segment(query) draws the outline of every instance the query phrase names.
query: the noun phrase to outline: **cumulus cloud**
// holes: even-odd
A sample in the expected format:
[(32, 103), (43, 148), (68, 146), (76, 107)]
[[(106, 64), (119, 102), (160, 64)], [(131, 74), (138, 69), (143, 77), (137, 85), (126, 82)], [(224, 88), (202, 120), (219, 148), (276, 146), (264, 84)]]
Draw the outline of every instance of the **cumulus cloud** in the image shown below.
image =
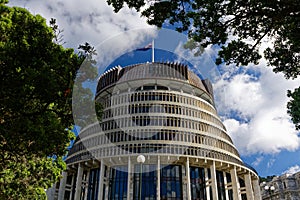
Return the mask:
[[(93, 0), (87, 1), (74, 0), (70, 1), (56, 0), (52, 1), (48, 0), (41, 2), (37, 0), (30, 0), (26, 1), (20, 0), (11, 0), (9, 5), (14, 5), (26, 8), (27, 9), (34, 14), (39, 14), (46, 18), (48, 21), (52, 18), (56, 19), (59, 26), (63, 31), (65, 46), (74, 48), (75, 49), (81, 44), (87, 42), (96, 47), (99, 56), (98, 59), (99, 63), (104, 63), (108, 64), (112, 59), (121, 54), (126, 52), (129, 49), (140, 45), (145, 42), (148, 36), (152, 36), (155, 35), (155, 29), (148, 25), (145, 18), (141, 18), (140, 13), (130, 9), (126, 6), (118, 13), (114, 13), (113, 8), (107, 5), (106, 1)], [(101, 46), (104, 42), (106, 46)]]
[[(286, 94), (286, 89), (292, 89), (299, 85), (299, 80), (287, 81), (282, 74), (274, 74), (270, 68), (265, 67), (264, 62), (259, 66), (250, 66), (243, 68), (237, 68), (233, 66), (227, 66), (220, 73), (214, 63), (212, 57), (216, 55), (216, 50), (210, 47), (201, 58), (195, 58), (191, 52), (186, 52), (182, 55), (183, 50), (176, 49), (175, 53), (192, 62), (205, 78), (208, 78), (214, 81), (214, 85), (217, 108), (223, 119), (229, 133), (242, 155), (251, 155), (257, 153), (264, 153), (273, 154), (285, 150), (293, 151), (299, 148), (300, 144), (300, 140), (298, 134), (295, 130), (286, 111), (286, 104), (288, 101)], [(141, 47), (141, 44), (150, 41), (144, 41), (156, 34), (156, 30), (147, 25), (146, 19), (140, 17), (139, 13), (126, 7), (117, 14), (113, 12), (113, 8), (107, 5), (106, 1), (93, 0), (87, 1), (75, 0), (71, 1), (55, 0), (51, 1), (27, 0), (11, 0), (9, 5), (15, 5), (26, 8), (35, 14), (40, 14), (48, 20), (56, 17), (59, 27), (64, 30), (63, 34), (66, 47), (77, 48), (80, 43), (88, 42), (94, 46), (98, 47), (98, 60), (104, 68), (111, 61), (119, 55), (135, 47)]]
[(283, 150), (293, 151), (299, 148), (300, 144), (300, 138), (294, 127), (286, 110), (286, 105), (289, 100), (286, 95), (287, 89), (293, 89), (299, 85), (299, 80), (286, 80), (282, 74), (276, 74), (268, 67), (262, 64), (259, 66), (251, 66), (244, 68), (244, 72), (234, 73), (225, 73), (222, 78), (214, 84), (218, 110), (223, 117), (224, 123), (227, 128), (229, 134), (242, 155), (250, 155), (258, 153), (276, 154)]
[[(237, 67), (233, 65), (217, 67), (214, 63), (213, 59), (217, 54), (217, 49), (213, 47), (208, 47), (201, 56), (195, 58), (194, 53), (185, 49), (180, 44), (175, 51), (178, 55), (192, 63), (204, 78), (209, 78), (213, 83), (217, 109), (235, 145), (243, 156), (248, 156), (258, 154), (277, 154), (284, 150), (292, 151), (297, 150), (300, 146), (299, 132), (296, 132), (294, 125), (291, 121), (290, 117), (287, 113), (286, 105), (289, 100), (287, 96), (287, 89), (292, 90), (299, 86), (299, 78), (296, 80), (286, 80), (282, 74), (273, 72), (271, 67), (267, 67), (265, 60), (262, 60), (261, 64), (257, 66), (251, 65), (244, 67)], [(261, 156), (252, 164), (257, 166), (262, 162), (263, 158)], [(268, 163), (271, 166), (273, 162)]]
[(281, 174), (292, 174), (296, 173), (300, 171), (300, 166), (298, 165), (294, 165), (296, 166), (293, 166), (288, 169)]

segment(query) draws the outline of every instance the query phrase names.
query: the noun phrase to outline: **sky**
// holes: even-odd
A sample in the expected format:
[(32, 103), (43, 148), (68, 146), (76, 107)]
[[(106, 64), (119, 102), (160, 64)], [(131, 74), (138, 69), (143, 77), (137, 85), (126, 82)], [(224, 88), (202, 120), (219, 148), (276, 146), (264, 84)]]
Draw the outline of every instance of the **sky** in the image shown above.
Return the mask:
[(215, 66), (214, 61), (217, 54), (217, 48), (209, 47), (201, 57), (194, 57), (192, 53), (183, 49), (182, 46), (187, 39), (186, 35), (177, 33), (167, 24), (160, 30), (148, 25), (145, 18), (141, 18), (139, 13), (126, 7), (116, 14), (103, 0), (88, 0), (84, 1), (74, 0), (70, 1), (56, 0), (11, 0), (10, 5), (16, 5), (27, 9), (34, 14), (40, 14), (49, 21), (52, 17), (56, 19), (59, 26), (63, 31), (64, 46), (76, 49), (81, 44), (87, 42), (96, 47), (98, 53), (97, 57), (99, 74), (103, 73), (106, 69), (119, 64), (123, 66), (136, 63), (151, 61), (151, 50), (136, 53), (135, 49), (143, 47), (155, 38), (155, 61), (169, 61), (182, 62), (189, 65), (191, 69), (204, 78), (208, 78), (213, 82), (216, 105), (218, 112), (243, 160), (255, 168), (260, 176), (277, 175), (284, 173), (292, 173), (300, 171), (300, 134), (295, 129), (286, 110), (288, 99), (286, 94), (288, 89), (292, 90), (299, 86), (300, 79), (286, 80), (282, 74), (275, 74), (270, 67), (266, 67), (266, 61), (262, 60), (258, 66), (251, 65), (239, 68), (233, 65), (227, 65)]

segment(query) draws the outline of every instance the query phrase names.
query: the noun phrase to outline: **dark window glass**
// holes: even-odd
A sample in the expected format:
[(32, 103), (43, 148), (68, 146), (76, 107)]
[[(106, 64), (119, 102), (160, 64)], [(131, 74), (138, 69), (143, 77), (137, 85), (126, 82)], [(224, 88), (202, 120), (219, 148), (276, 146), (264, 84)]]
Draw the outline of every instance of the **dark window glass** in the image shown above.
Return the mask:
[(71, 192), (69, 191), (65, 191), (64, 198), (64, 200), (69, 200), (70, 198)]
[[(228, 190), (229, 200), (233, 200), (233, 190), (231, 189)], [(227, 184), (232, 182), (230, 173), (226, 173)]]
[(182, 175), (181, 166), (177, 165), (169, 165), (161, 169), (161, 200), (182, 200), (182, 177), (181, 179)]
[(168, 90), (168, 87), (163, 86), (159, 86), (158, 84), (157, 89), (158, 90)]
[(110, 169), (109, 184), (109, 195), (108, 199), (113, 200), (120, 200), (127, 199), (127, 184), (128, 174), (125, 166), (119, 166), (117, 169), (113, 168)]
[(218, 194), (219, 200), (224, 200), (226, 199), (225, 192), (225, 188), (224, 179), (223, 172), (221, 171), (216, 171), (217, 183)]
[(98, 168), (99, 169), (94, 169), (90, 170), (89, 182), (88, 185), (88, 193), (87, 200), (93, 200), (97, 199), (98, 193), (99, 176), (100, 169)]
[(73, 175), (69, 175), (68, 177), (67, 175), (67, 179), (66, 184), (71, 185), (72, 183), (72, 181)]
[[(142, 184), (141, 187), (142, 187), (141, 194), (142, 200), (156, 200), (156, 182), (157, 178), (156, 173), (157, 175), (156, 166), (154, 165), (142, 165)], [(140, 178), (140, 167), (141, 165), (135, 165), (134, 182), (134, 188), (133, 186), (134, 192), (133, 190), (134, 196), (133, 200), (139, 200), (139, 196)]]
[(155, 86), (143, 86), (143, 90), (155, 90)]
[(206, 194), (205, 177), (205, 172), (204, 168), (194, 167), (190, 167), (190, 172), (191, 190), (191, 196), (192, 200), (202, 200), (206, 199)]
[(75, 177), (77, 177), (77, 173), (75, 173), (74, 176), (74, 180), (72, 190), (72, 195), (71, 199), (73, 200), (75, 197), (76, 186), (77, 182), (77, 178)]
[[(240, 187), (242, 188), (245, 187), (245, 183), (243, 179), (239, 178)], [(247, 200), (247, 197), (245, 193), (241, 194), (241, 196), (242, 200)]]

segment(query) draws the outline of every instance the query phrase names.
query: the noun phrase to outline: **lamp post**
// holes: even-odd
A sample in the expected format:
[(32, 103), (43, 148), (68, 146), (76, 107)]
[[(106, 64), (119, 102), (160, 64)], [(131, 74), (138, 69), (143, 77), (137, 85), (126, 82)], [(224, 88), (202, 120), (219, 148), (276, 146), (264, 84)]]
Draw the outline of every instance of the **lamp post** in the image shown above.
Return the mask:
[(274, 192), (275, 188), (274, 186), (270, 186), (266, 185), (264, 188), (267, 192), (268, 190), (269, 196), (270, 194), (270, 199), (272, 200), (272, 193)]
[(143, 174), (142, 166), (145, 161), (145, 156), (141, 155), (140, 154), (137, 158), (137, 162), (140, 163), (140, 167), (139, 180), (139, 200), (143, 199), (142, 198), (142, 172)]

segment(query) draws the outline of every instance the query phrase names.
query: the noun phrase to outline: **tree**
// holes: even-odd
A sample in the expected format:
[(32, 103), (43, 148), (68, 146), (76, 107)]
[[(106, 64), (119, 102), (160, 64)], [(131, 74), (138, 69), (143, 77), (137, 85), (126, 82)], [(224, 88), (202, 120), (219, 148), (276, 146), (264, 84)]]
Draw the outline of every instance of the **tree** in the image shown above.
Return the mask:
[(264, 183), (272, 181), (273, 178), (277, 176), (273, 175), (271, 176), (263, 177), (259, 177), (259, 183), (261, 183), (266, 182)]
[(70, 141), (74, 139), (73, 129), (72, 102), (72, 90), (75, 77), (86, 74), (86, 72), (77, 72), (86, 56), (86, 52), (76, 54), (73, 49), (65, 48), (58, 43), (62, 41), (56, 33), (58, 27), (52, 19), (50, 27), (46, 25), (46, 20), (39, 15), (33, 15), (23, 8), (6, 6), (7, 0), (0, 0), (0, 81), (0, 195), (0, 199), (46, 199), (44, 188), (48, 188), (60, 178), (61, 171), (67, 167), (62, 158), (66, 155)]
[(287, 108), (288, 106), (288, 113), (292, 116), (292, 120), (296, 126), (296, 130), (300, 130), (300, 88), (296, 88), (292, 93), (289, 89), (288, 92), (288, 97), (292, 98), (293, 100), (289, 102), (288, 103)]
[[(220, 47), (219, 56), (216, 60), (216, 64), (220, 64), (224, 62), (227, 64), (234, 63), (237, 65), (247, 65), (250, 63), (258, 64), (263, 55), (268, 60), (268, 65), (273, 67), (274, 72), (283, 72), (286, 78), (294, 78), (299, 77), (300, 73), (300, 9), (298, 0), (227, 0), (163, 0), (159, 1), (150, 1), (152, 3), (140, 13), (147, 18), (149, 24), (162, 27), (163, 23), (167, 22), (175, 26), (177, 31), (186, 31), (193, 44), (189, 43), (186, 47), (195, 50), (197, 55), (210, 45), (217, 45)], [(131, 8), (141, 9), (149, 0), (107, 0), (108, 3), (114, 7), (115, 12), (119, 11), (125, 3)], [(299, 118), (295, 117), (300, 115), (300, 110), (293, 109), (288, 111), (292, 117), (295, 124), (299, 126), (300, 122)], [(263, 54), (259, 51), (263, 41), (268, 41), (270, 46), (264, 49)], [(299, 93), (293, 93), (291, 101), (293, 102), (299, 99)], [(293, 97), (298, 94), (297, 98)]]

